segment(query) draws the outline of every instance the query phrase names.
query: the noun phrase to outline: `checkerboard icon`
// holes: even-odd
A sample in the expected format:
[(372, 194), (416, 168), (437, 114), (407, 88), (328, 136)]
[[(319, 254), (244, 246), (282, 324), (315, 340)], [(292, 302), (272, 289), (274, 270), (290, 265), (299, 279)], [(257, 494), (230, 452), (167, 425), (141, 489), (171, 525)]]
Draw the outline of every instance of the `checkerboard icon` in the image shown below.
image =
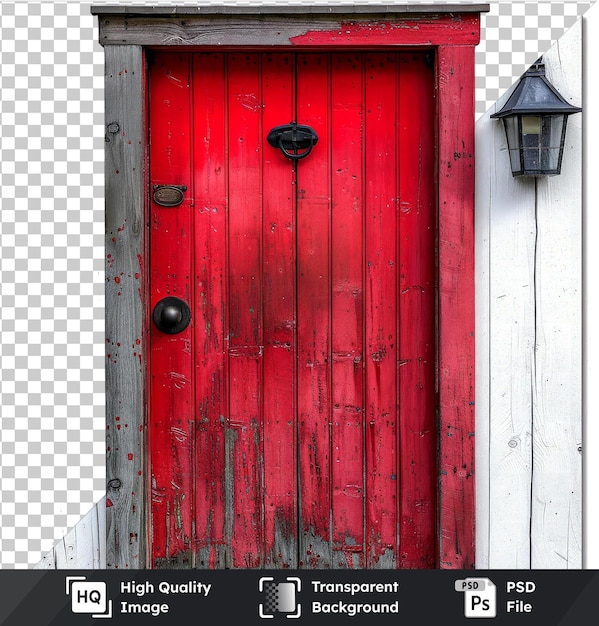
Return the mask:
[(276, 582), (272, 577), (264, 577), (260, 579), (259, 588), (264, 594), (264, 602), (259, 605), (260, 618), (273, 618), (276, 613), (284, 614), (287, 618), (295, 618), (300, 616), (301, 612), (301, 606), (297, 601), (296, 594), (301, 588), (301, 584), (299, 579), (294, 577), (288, 577), (285, 582)]

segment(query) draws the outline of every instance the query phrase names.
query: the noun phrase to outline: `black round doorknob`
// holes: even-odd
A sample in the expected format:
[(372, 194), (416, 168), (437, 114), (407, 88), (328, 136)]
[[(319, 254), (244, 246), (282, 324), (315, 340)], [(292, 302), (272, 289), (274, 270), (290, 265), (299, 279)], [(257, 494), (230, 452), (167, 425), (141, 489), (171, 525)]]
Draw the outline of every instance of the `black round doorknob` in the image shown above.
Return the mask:
[(155, 306), (153, 313), (153, 319), (156, 326), (160, 331), (169, 334), (176, 334), (181, 332), (189, 325), (191, 318), (191, 312), (186, 302), (179, 298), (169, 296), (159, 301)]

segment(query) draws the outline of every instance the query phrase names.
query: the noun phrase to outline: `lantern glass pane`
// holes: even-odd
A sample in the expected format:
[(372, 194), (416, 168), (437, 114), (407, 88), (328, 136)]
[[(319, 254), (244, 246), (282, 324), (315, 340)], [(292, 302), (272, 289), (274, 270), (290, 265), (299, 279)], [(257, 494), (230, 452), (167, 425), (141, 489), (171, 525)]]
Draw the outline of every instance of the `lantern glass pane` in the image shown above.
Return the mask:
[(507, 117), (503, 118), (506, 135), (508, 143), (508, 149), (510, 157), (510, 165), (513, 173), (521, 170), (520, 161), (520, 145), (518, 133), (518, 128), (517, 117)]
[(548, 115), (543, 117), (542, 128), (543, 158), (542, 159), (542, 169), (553, 172), (558, 170), (561, 145), (562, 132), (565, 119), (565, 115)]
[(527, 172), (533, 172), (541, 169), (542, 147), (541, 117), (537, 116), (523, 116), (521, 121), (522, 135), (523, 169)]

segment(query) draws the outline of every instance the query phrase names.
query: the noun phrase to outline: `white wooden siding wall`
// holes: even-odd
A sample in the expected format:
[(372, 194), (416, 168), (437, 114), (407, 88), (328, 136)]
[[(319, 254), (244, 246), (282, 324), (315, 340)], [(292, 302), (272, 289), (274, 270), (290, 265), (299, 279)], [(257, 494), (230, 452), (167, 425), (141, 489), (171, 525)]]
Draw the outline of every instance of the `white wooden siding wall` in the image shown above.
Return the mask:
[[(503, 124), (488, 117), (505, 104), (509, 91), (476, 124), (477, 171), (476, 234), (477, 364), (477, 568), (561, 569), (582, 567), (582, 369), (581, 340), (582, 290), (582, 193), (582, 115), (570, 116), (561, 176), (535, 179), (511, 177)], [(544, 55), (547, 77), (571, 104), (581, 105), (582, 77), (582, 30), (580, 20)]]
[(53, 549), (44, 556), (34, 569), (106, 569), (106, 505), (105, 498), (102, 498), (78, 523), (64, 538), (55, 545)]

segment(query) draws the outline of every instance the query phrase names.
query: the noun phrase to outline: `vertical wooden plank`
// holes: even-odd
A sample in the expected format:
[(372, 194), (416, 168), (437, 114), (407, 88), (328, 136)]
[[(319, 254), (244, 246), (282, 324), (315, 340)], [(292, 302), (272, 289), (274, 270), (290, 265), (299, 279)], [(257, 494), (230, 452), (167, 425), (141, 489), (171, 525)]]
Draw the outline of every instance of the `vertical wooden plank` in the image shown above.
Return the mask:
[(101, 560), (101, 544), (104, 543), (105, 529), (101, 512), (106, 510), (104, 498), (102, 498), (73, 528), (69, 534), (73, 535), (73, 540), (75, 561), (74, 568), (79, 569), (104, 569), (105, 567)]
[[(568, 121), (564, 159), (560, 176), (537, 179), (537, 249), (535, 273), (536, 321), (536, 349), (533, 367), (533, 454), (531, 536), (531, 567), (541, 569), (579, 569), (582, 565), (582, 532), (581, 521), (582, 487), (581, 444), (582, 440), (581, 371), (581, 250), (582, 244), (581, 115), (572, 115)], [(581, 26), (580, 20), (560, 39), (544, 57), (548, 79), (567, 100), (578, 106), (581, 102), (582, 85)]]
[[(297, 470), (295, 358), (296, 341), (295, 306), (295, 172), (291, 162), (276, 149), (264, 143), (263, 184), (264, 189), (262, 234), (263, 246), (262, 258), (263, 270), (264, 335), (263, 423), (262, 431), (265, 567), (288, 568), (297, 566)], [(270, 128), (295, 118), (294, 79), (295, 69), (294, 56), (289, 53), (263, 54), (262, 71), (263, 140)]]
[(298, 224), (297, 248), (298, 400), (298, 433), (300, 484), (299, 564), (312, 568), (330, 567), (332, 563), (330, 515), (331, 508), (330, 469), (331, 456), (330, 445), (330, 301), (330, 167), (329, 70), (327, 56), (320, 54), (299, 54), (297, 61), (297, 123), (313, 126), (320, 139), (309, 158), (297, 164)]
[[(97, 537), (97, 548), (94, 544), (94, 569), (107, 569), (106, 552), (106, 530), (107, 526), (106, 521), (106, 497), (104, 496), (96, 503), (94, 516), (97, 520), (98, 528), (93, 531), (94, 535), (94, 538)], [(96, 559), (96, 553), (97, 555), (97, 562)]]
[(583, 265), (583, 310), (582, 314), (583, 332), (583, 382), (582, 386), (583, 416), (583, 473), (586, 478), (583, 482), (583, 523), (584, 533), (583, 568), (588, 569), (599, 569), (599, 535), (587, 530), (599, 527), (599, 502), (595, 496), (598, 483), (596, 478), (599, 474), (599, 455), (593, 453), (599, 443), (599, 421), (595, 416), (598, 388), (591, 382), (599, 379), (599, 345), (597, 320), (599, 316), (599, 295), (596, 288), (595, 275), (592, 269), (599, 266), (599, 247), (595, 243), (595, 235), (599, 235), (599, 214), (594, 208), (592, 200), (595, 192), (595, 174), (599, 167), (599, 157), (591, 138), (599, 137), (599, 119), (594, 113), (593, 105), (599, 97), (599, 85), (595, 79), (595, 65), (587, 60), (599, 58), (599, 5), (595, 4), (585, 14), (582, 19), (583, 57), (583, 111), (582, 115), (583, 131), (583, 231), (582, 235)]
[(115, 46), (105, 48), (105, 117), (106, 121), (105, 182), (106, 321), (106, 443), (107, 447), (106, 468), (107, 479), (106, 568), (137, 568), (146, 566), (146, 546), (145, 507), (147, 486), (144, 474), (144, 453), (145, 402), (144, 395), (146, 348), (145, 297), (146, 292), (144, 206), (146, 184), (145, 169), (145, 123), (144, 56), (140, 46)]
[[(193, 457), (195, 417), (193, 387), (193, 323), (177, 335), (164, 333), (151, 323), (150, 403), (152, 420), (149, 436), (152, 485), (152, 562), (155, 567), (192, 567), (192, 510), (194, 487)], [(176, 207), (165, 207), (151, 201), (150, 266), (150, 299), (151, 311), (163, 297), (176, 296), (191, 305), (193, 301), (192, 273), (193, 225), (192, 206), (191, 153), (192, 135), (191, 118), (190, 56), (184, 53), (157, 55), (151, 67), (150, 84), (150, 123), (151, 133), (150, 156), (152, 185), (174, 184), (187, 186), (184, 202)]]
[(396, 233), (397, 215), (397, 157), (396, 153), (397, 109), (396, 57), (384, 53), (365, 55), (365, 120), (364, 141), (366, 177), (365, 192), (365, 258), (366, 262), (365, 283), (365, 335), (366, 481), (366, 520), (367, 568), (397, 568), (398, 518), (398, 439), (397, 435), (398, 405), (396, 367), (398, 348), (397, 323), (396, 316), (398, 276), (398, 249)]
[(195, 401), (197, 413), (197, 422), (195, 446), (195, 529), (197, 545), (196, 567), (224, 568), (226, 563), (225, 532), (225, 417), (227, 413), (227, 376), (225, 359), (226, 343), (226, 188), (226, 107), (225, 62), (223, 53), (201, 53), (194, 56), (193, 79), (194, 192), (195, 318)]
[(490, 535), (489, 531), (490, 517), (490, 465), (489, 461), (490, 447), (490, 321), (490, 245), (491, 231), (490, 227), (492, 199), (491, 195), (492, 177), (495, 166), (495, 152), (498, 148), (493, 139), (491, 122), (488, 111), (475, 125), (475, 142), (477, 175), (475, 179), (475, 304), (476, 318), (475, 322), (477, 343), (475, 367), (477, 374), (477, 381), (475, 393), (475, 427), (476, 431), (475, 454), (477, 461), (476, 482), (476, 568), (487, 569), (491, 566), (489, 561)]
[(530, 491), (532, 468), (532, 401), (531, 386), (535, 339), (534, 278), (534, 259), (536, 240), (534, 180), (512, 179), (503, 125), (489, 120), (486, 141), (494, 151), (490, 173), (481, 168), (480, 176), (491, 176), (489, 195), (493, 199), (490, 212), (489, 333), (489, 380), (490, 438), (488, 451), (490, 508), (488, 524), (489, 542), (489, 568), (530, 567)]
[(399, 181), (399, 283), (398, 306), (399, 336), (398, 377), (400, 416), (399, 422), (400, 540), (400, 559), (397, 564), (403, 568), (430, 568), (436, 566), (436, 452), (437, 444), (435, 370), (436, 348), (435, 307), (435, 250), (434, 137), (433, 78), (431, 53), (406, 53), (399, 55), (399, 114), (398, 137)]
[(362, 139), (363, 131), (363, 55), (354, 51), (334, 55), (332, 59), (331, 118), (331, 185), (332, 193), (331, 268), (332, 362), (331, 366), (332, 404), (332, 444), (331, 475), (333, 568), (363, 568), (365, 564), (364, 525), (364, 504), (365, 498), (363, 456), (364, 445), (363, 436), (364, 421), (363, 406), (363, 241), (362, 235), (364, 214), (363, 197)]
[(262, 100), (259, 56), (240, 51), (229, 54), (227, 67), (228, 85), (228, 183), (229, 213), (228, 288), (227, 299), (229, 310), (229, 420), (227, 426), (227, 466), (226, 470), (228, 530), (231, 552), (228, 565), (234, 567), (257, 567), (263, 565), (263, 528), (261, 478), (261, 438), (262, 362), (263, 353), (261, 239), (262, 235), (262, 152), (263, 130), (261, 122)]
[(437, 47), (438, 80), (437, 84), (439, 132), (438, 140), (439, 244), (439, 411), (440, 497), (439, 506), (440, 542), (440, 568), (472, 569), (475, 562), (474, 537), (474, 324), (473, 255), (474, 195), (474, 139), (473, 135), (474, 103), (474, 46), (442, 46)]

